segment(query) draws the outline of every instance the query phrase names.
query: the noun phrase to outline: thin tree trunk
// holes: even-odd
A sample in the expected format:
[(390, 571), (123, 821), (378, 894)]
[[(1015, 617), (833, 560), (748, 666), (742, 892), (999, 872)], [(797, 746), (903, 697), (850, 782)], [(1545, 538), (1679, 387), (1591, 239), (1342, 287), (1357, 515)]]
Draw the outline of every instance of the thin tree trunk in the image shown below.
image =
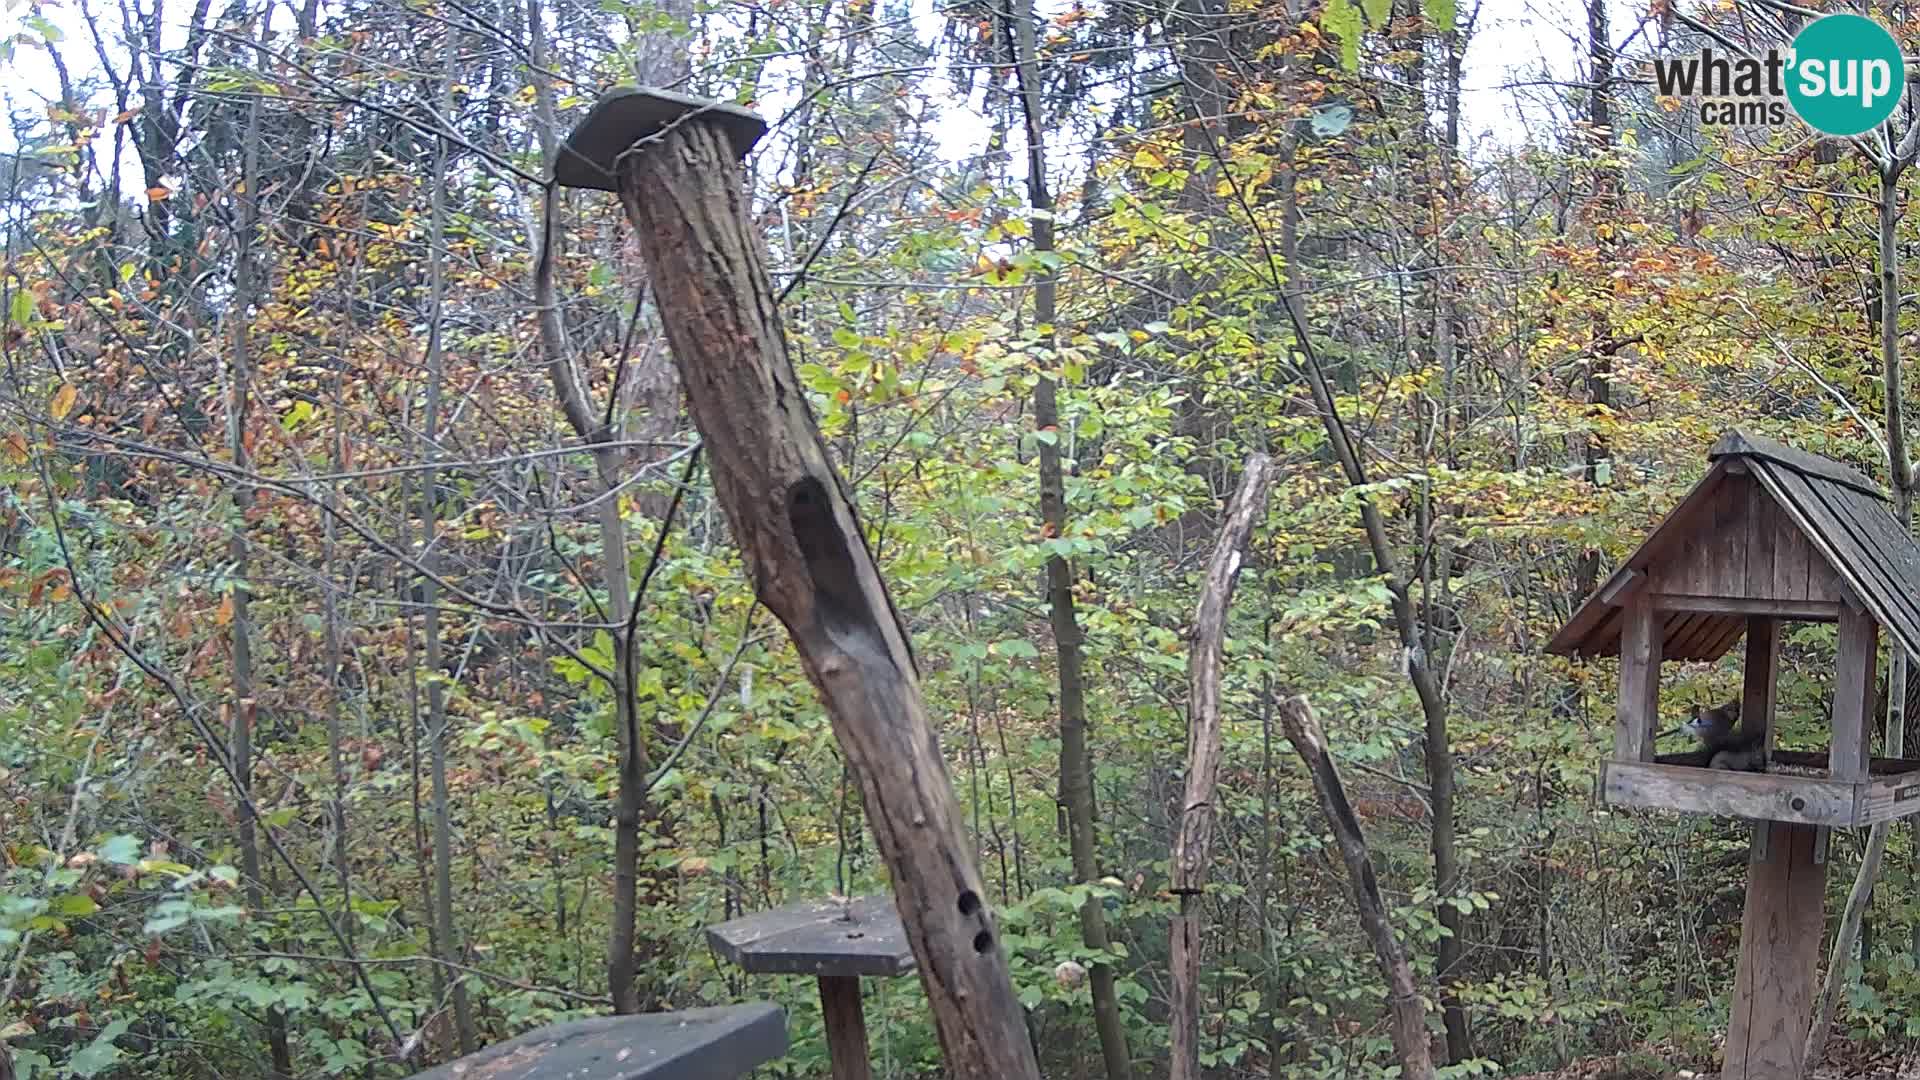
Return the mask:
[(1189, 730), (1185, 788), (1179, 824), (1172, 849), (1172, 891), (1179, 896), (1179, 910), (1170, 920), (1171, 962), (1170, 1042), (1172, 1080), (1200, 1080), (1198, 1034), (1200, 961), (1203, 942), (1204, 890), (1214, 822), (1214, 800), (1223, 742), (1220, 712), (1221, 682), (1227, 618), (1233, 592), (1251, 532), (1264, 507), (1273, 464), (1266, 454), (1254, 453), (1247, 461), (1238, 490), (1231, 500), (1208, 566), (1193, 625), (1189, 669)]
[(1426, 1009), (1417, 988), (1406, 955), (1394, 935), (1360, 825), (1345, 794), (1343, 785), (1327, 748), (1325, 737), (1305, 696), (1295, 696), (1281, 703), (1280, 713), (1286, 735), (1308, 767), (1323, 812), (1348, 873), (1362, 928), (1369, 940), (1387, 986), (1391, 1019), (1390, 1032), (1404, 1080), (1432, 1080), (1434, 1071), (1426, 1022)]
[[(1058, 662), (1060, 725), (1060, 784), (1068, 821), (1074, 879), (1084, 884), (1099, 879), (1091, 762), (1084, 691), (1082, 640), (1072, 593), (1072, 568), (1064, 557), (1054, 553), (1046, 562), (1047, 593)], [(1055, 539), (1065, 536), (1066, 514), (1057, 401), (1057, 382), (1051, 373), (1057, 284), (1052, 267), (1041, 265), (1034, 282), (1034, 321), (1048, 359), (1034, 389), (1034, 420), (1038, 436), (1039, 496), (1045, 535)], [(1013, 0), (1007, 15), (1014, 44), (1028, 149), (1027, 176), (1034, 252), (1044, 258), (1054, 253), (1053, 206), (1045, 175), (1046, 158), (1032, 0)], [(1091, 970), (1091, 994), (1095, 1023), (1108, 1080), (1130, 1080), (1131, 1062), (1117, 996), (1113, 964), (1096, 961)], [(1098, 956), (1110, 955), (1111, 945), (1101, 900), (1090, 896), (1079, 909), (1084, 945)]]
[[(1883, 368), (1889, 471), (1894, 489), (1897, 514), (1904, 528), (1911, 528), (1914, 480), (1914, 467), (1907, 457), (1898, 326), (1900, 308), (1897, 239), (1899, 181), (1907, 163), (1896, 160), (1881, 167), (1878, 207), (1878, 244), (1880, 304), (1880, 340)], [(1847, 984), (1847, 973), (1880, 872), (1892, 821), (1871, 825), (1868, 840), (1835, 935), (1815, 1013), (1807, 1037), (1803, 1061), (1809, 1072), (1822, 1062), (1839, 1000)], [(1896, 644), (1891, 650), (1885, 748), (1887, 757), (1901, 757), (1904, 751), (1906, 686), (1909, 674), (1907, 653)]]
[[(1593, 217), (1600, 222), (1614, 219), (1620, 180), (1617, 169), (1603, 158), (1612, 152), (1613, 58), (1607, 0), (1588, 0), (1589, 104), (1589, 132), (1597, 159), (1594, 165)], [(1588, 421), (1602, 424), (1611, 406), (1612, 355), (1600, 345), (1610, 335), (1604, 298), (1596, 306), (1592, 331), (1594, 341), (1587, 364)], [(1589, 430), (1585, 447), (1585, 481), (1592, 487), (1604, 487), (1611, 483), (1611, 445), (1605, 434)], [(1576, 604), (1597, 588), (1603, 553), (1596, 548), (1581, 555), (1576, 581)], [(1600, 237), (1596, 241), (1603, 254), (1602, 268), (1610, 268), (1611, 237)]]
[[(639, 1013), (642, 1004), (637, 981), (640, 832), (650, 815), (644, 791), (649, 762), (647, 744), (637, 717), (633, 671), (633, 599), (627, 564), (629, 536), (615, 491), (623, 481), (624, 452), (597, 448), (593, 454), (602, 499), (598, 514), (601, 552), (599, 560), (615, 654), (614, 685), (609, 688), (615, 707), (619, 782), (616, 796), (613, 916), (607, 943), (607, 976), (615, 1013)], [(555, 202), (549, 198), (543, 222), (545, 237), (536, 260), (535, 287), (543, 345), (561, 410), (576, 434), (587, 443), (662, 438), (672, 430), (677, 414), (678, 384), (664, 350), (652, 350), (628, 372), (623, 358), (604, 415), (597, 414), (572, 359), (558, 312), (553, 276), (556, 237)], [(530, 67), (542, 153), (550, 169), (557, 156), (558, 113), (547, 75), (547, 47), (543, 16), (538, 0), (527, 0)], [(669, 35), (642, 34), (652, 42), (637, 57), (643, 84), (668, 85), (685, 72), (686, 55), (656, 41)], [(668, 528), (664, 503), (651, 497), (642, 497), (639, 508)], [(630, 434), (626, 429), (633, 404), (641, 406), (641, 426)]]
[[(1463, 914), (1443, 899), (1451, 897), (1461, 874), (1456, 839), (1455, 801), (1457, 786), (1448, 729), (1449, 705), (1435, 670), (1409, 577), (1403, 575), (1379, 508), (1370, 498), (1360, 501), (1360, 517), (1375, 567), (1388, 589), (1395, 628), (1403, 653), (1406, 673), (1422, 709), (1424, 728), (1422, 753), (1432, 811), (1429, 839), (1437, 904), (1436, 918), (1445, 932), (1434, 945), (1449, 1063), (1471, 1057), (1468, 1019), (1454, 987), (1459, 980), (1465, 926)], [(1337, 464), (1350, 487), (1364, 487), (1370, 482), (1359, 449), (1340, 415), (1300, 305), (1305, 288), (1298, 268), (1298, 189), (1288, 185), (1282, 227), (1282, 267), (1272, 270), (1275, 286), (1282, 291), (1282, 307), (1295, 332), (1295, 346), (1305, 361), (1300, 365)]]
[[(424, 598), (423, 633), (428, 682), (429, 764), (432, 793), (432, 822), (435, 889), (434, 918), (441, 952), (438, 957), (448, 969), (459, 1054), (470, 1054), (477, 1048), (477, 1033), (464, 979), (451, 965), (460, 962), (463, 952), (455, 926), (452, 884), (452, 843), (447, 766), (449, 718), (446, 706), (445, 672), (439, 628), (437, 584), (425, 577), (419, 582)], [(439, 459), (439, 422), (444, 379), (444, 306), (446, 289), (444, 260), (448, 142), (437, 138), (429, 242), (430, 276), (429, 340), (427, 350), (428, 382), (423, 421), (425, 449), (429, 465)], [(430, 568), (438, 567), (438, 471), (430, 468), (423, 474), (421, 490), (422, 564)], [(440, 82), (441, 115), (451, 115), (452, 61), (458, 50), (448, 48), (448, 67)]]
[[(328, 690), (327, 739), (332, 788), (329, 810), (333, 834), (331, 855), (341, 896), (340, 928), (350, 944), (354, 940), (350, 865), (348, 856), (346, 803), (348, 776), (344, 746), (343, 698), (345, 694), (343, 629), (339, 598), (336, 594), (336, 523), (333, 514), (326, 514), (323, 525), (323, 618)], [(345, 471), (345, 410), (343, 393), (344, 365), (338, 365), (331, 383), (329, 407), (332, 435), (328, 470), (336, 475)], [(330, 481), (324, 496), (330, 509), (338, 513), (338, 481)]]
[[(242, 484), (233, 487), (236, 518), (230, 549), (235, 584), (230, 595), (231, 612), (228, 627), (234, 700), (230, 712), (230, 752), (240, 797), (237, 808), (237, 839), (245, 882), (245, 900), (250, 911), (260, 913), (265, 907), (261, 860), (253, 802), (252, 735), (257, 717), (251, 638), (250, 548), (246, 535), (248, 514), (253, 502), (252, 489)], [(241, 189), (244, 193), (238, 226), (235, 301), (227, 317), (232, 321), (232, 350), (229, 373), (228, 446), (236, 470), (251, 469), (250, 384), (252, 373), (250, 323), (253, 308), (261, 303), (261, 275), (254, 247), (260, 223), (260, 150), (262, 138), (262, 100), (257, 92), (249, 103)], [(265, 1023), (274, 1075), (289, 1080), (294, 1076), (285, 1013), (277, 1004), (266, 1009)], [(268, 39), (271, 13), (262, 14), (261, 41)]]

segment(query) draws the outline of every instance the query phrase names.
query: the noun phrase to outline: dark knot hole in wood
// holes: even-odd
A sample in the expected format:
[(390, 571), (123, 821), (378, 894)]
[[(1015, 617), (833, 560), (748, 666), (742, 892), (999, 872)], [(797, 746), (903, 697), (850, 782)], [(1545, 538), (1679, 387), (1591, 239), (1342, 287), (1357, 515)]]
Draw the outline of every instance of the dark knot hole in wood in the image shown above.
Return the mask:
[(819, 625), (839, 647), (859, 660), (875, 659), (892, 663), (869, 601), (860, 586), (852, 546), (855, 538), (849, 538), (836, 520), (834, 504), (823, 481), (809, 475), (791, 484), (787, 494), (787, 509), (792, 535), (806, 566), (813, 589), (814, 616)]
[(962, 916), (972, 916), (981, 908), (980, 900), (977, 894), (970, 889), (961, 891), (958, 897), (958, 910)]
[(993, 936), (991, 932), (983, 929), (974, 936), (972, 944), (976, 952), (985, 955), (993, 949)]

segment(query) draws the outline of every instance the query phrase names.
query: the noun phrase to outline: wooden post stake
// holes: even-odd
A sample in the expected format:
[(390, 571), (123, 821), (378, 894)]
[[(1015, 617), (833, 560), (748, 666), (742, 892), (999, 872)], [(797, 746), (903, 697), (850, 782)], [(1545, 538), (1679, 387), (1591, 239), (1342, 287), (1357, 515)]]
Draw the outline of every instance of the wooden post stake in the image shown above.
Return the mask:
[(1779, 822), (1760, 822), (1769, 834), (1764, 859), (1757, 845), (1751, 857), (1723, 1080), (1804, 1080), (1803, 1054), (1815, 988), (1823, 926), (1825, 866), (1814, 858), (1817, 827)]
[(858, 976), (822, 976), (817, 979), (833, 1080), (872, 1080), (871, 1064), (859, 980)]
[(1257, 451), (1248, 458), (1239, 487), (1230, 502), (1209, 563), (1193, 626), (1189, 670), (1189, 734), (1185, 791), (1170, 860), (1171, 891), (1179, 897), (1179, 910), (1170, 918), (1170, 1080), (1196, 1080), (1201, 1076), (1199, 1030), (1203, 897), (1215, 815), (1214, 804), (1223, 740), (1220, 700), (1227, 618), (1234, 588), (1254, 525), (1264, 509), (1273, 469), (1272, 458)]
[(646, 91), (626, 91), (603, 101), (568, 141), (592, 159), (598, 146), (619, 148), (607, 161), (645, 263), (693, 421), (704, 439), (716, 494), (744, 556), (759, 600), (789, 629), (805, 670), (825, 702), (837, 739), (860, 782), (867, 820), (890, 872), (896, 905), (917, 963), (949, 1072), (966, 1080), (1038, 1080), (1037, 1064), (944, 758), (925, 708), (908, 639), (866, 544), (852, 501), (831, 462), (792, 366), (758, 235), (736, 165), (743, 127), (759, 121), (728, 106)]

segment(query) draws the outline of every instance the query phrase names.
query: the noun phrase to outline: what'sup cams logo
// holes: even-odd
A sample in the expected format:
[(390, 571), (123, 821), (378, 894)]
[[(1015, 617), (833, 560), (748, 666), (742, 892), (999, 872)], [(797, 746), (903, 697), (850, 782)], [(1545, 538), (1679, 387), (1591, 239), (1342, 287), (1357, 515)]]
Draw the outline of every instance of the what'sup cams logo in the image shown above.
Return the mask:
[(1785, 123), (1787, 108), (1817, 132), (1844, 137), (1865, 133), (1887, 120), (1897, 103), (1906, 82), (1905, 63), (1895, 38), (1879, 23), (1859, 15), (1837, 14), (1815, 19), (1800, 30), (1787, 49), (1772, 48), (1757, 56), (1727, 57), (1704, 47), (1698, 56), (1667, 57), (1655, 60), (1655, 86), (1660, 95), (1694, 101), (1702, 124), (1725, 126), (1779, 125)]

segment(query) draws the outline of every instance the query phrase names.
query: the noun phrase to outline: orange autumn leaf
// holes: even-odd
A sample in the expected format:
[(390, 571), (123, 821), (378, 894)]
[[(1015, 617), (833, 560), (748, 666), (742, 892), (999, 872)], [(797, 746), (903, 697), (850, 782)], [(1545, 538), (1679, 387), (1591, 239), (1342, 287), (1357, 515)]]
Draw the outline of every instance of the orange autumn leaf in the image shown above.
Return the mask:
[(162, 185), (156, 185), (146, 189), (146, 194), (150, 202), (156, 202), (163, 201), (172, 194), (172, 190)]
[(23, 436), (17, 432), (8, 434), (6, 441), (9, 458), (16, 464), (24, 463), (28, 460), (29, 454), (28, 444)]
[(56, 393), (50, 404), (50, 413), (53, 419), (58, 421), (64, 420), (71, 411), (77, 399), (77, 389), (70, 384), (63, 383), (61, 387)]
[(231, 623), (234, 613), (234, 605), (232, 593), (228, 593), (223, 596), (222, 601), (216, 613), (215, 618), (217, 625), (225, 627)]

